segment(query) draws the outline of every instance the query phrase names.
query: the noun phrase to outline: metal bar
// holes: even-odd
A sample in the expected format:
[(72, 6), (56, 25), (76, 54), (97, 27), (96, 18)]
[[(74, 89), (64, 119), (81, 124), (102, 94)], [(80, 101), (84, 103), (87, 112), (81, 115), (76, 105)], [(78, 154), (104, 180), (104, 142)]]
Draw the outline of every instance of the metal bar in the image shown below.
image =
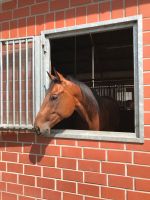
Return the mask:
[(21, 126), (22, 122), (22, 90), (21, 85), (22, 87), (21, 80), (22, 82), (21, 75), (21, 68), (22, 70), (21, 63), (22, 58), (21, 51), (21, 41), (19, 41), (19, 123)]
[(0, 83), (1, 88), (0, 89), (1, 93), (0, 98), (1, 96), (1, 106), (0, 104), (1, 108), (1, 124), (3, 124), (3, 54), (2, 41), (0, 44), (0, 78), (1, 76), (0, 80), (1, 84)]
[(8, 42), (6, 42), (6, 116), (7, 126), (9, 122), (9, 48), (8, 50), (9, 46), (8, 48)]
[(35, 88), (34, 84), (35, 78), (35, 70), (34, 66), (35, 68), (34, 64), (35, 64), (34, 58), (35, 60), (34, 55), (34, 47), (35, 49), (34, 42), (35, 42), (33, 39), (32, 44), (32, 104), (33, 108), (32, 113), (33, 111), (32, 115), (33, 119), (33, 123), (34, 123), (35, 111), (35, 92), (34, 88)]
[(26, 38), (26, 81), (25, 79), (26, 85), (26, 125), (28, 125), (28, 41)]
[(15, 107), (15, 44), (13, 41), (13, 125), (15, 125), (15, 110), (16, 112)]

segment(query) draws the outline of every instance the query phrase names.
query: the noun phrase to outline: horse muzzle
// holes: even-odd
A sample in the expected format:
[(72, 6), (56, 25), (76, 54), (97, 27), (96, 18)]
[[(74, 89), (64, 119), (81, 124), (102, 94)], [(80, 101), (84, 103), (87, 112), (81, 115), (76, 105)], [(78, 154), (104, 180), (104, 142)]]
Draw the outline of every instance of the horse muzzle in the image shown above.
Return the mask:
[(40, 135), (45, 136), (49, 136), (50, 134), (50, 127), (46, 126), (38, 127), (40, 126), (34, 125), (34, 129), (35, 133), (39, 136)]

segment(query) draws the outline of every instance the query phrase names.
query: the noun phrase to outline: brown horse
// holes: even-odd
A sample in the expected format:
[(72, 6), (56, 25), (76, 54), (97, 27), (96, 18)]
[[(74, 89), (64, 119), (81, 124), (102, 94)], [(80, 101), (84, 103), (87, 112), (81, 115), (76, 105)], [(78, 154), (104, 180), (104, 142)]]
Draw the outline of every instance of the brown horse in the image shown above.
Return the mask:
[[(63, 77), (63, 75), (55, 71), (55, 76), (48, 73), (50, 80), (51, 80), (49, 89), (38, 114), (36, 115), (34, 126), (37, 134), (46, 134), (50, 133), (50, 129), (64, 119), (69, 118), (76, 111), (83, 120), (87, 125), (87, 129), (91, 130), (118, 131), (119, 123), (119, 109), (116, 101), (109, 97), (97, 97), (92, 91), (89, 87), (82, 83), (71, 78), (67, 79)], [(78, 120), (81, 122), (77, 125), (76, 129), (82, 129), (80, 125), (82, 120)]]

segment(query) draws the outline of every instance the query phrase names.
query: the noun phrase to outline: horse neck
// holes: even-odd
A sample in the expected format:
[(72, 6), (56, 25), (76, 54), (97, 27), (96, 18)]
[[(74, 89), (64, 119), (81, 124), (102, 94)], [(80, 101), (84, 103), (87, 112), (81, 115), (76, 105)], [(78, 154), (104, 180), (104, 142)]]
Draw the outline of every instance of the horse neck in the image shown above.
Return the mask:
[[(92, 98), (93, 99), (90, 99), (91, 97), (87, 98), (87, 96), (85, 99), (86, 94), (84, 94), (84, 92), (77, 84), (76, 87), (75, 97), (76, 101), (76, 110), (80, 115), (87, 123), (90, 130), (100, 130), (99, 115), (99, 110), (97, 104), (97, 102), (92, 92), (91, 91)], [(94, 102), (92, 100), (96, 101), (96, 104), (94, 104)], [(92, 101), (92, 105), (91, 103)]]

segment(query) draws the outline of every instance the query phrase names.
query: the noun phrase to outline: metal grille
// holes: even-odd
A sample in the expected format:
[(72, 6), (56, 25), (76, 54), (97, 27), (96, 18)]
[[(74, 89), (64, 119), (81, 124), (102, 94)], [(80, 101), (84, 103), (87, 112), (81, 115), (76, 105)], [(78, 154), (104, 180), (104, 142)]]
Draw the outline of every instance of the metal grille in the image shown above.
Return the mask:
[(32, 128), (33, 121), (34, 117), (34, 38), (21, 38), (23, 39), (5, 40), (0, 41), (0, 128)]
[(94, 89), (99, 96), (106, 96), (114, 98), (118, 103), (120, 107), (120, 109), (126, 110), (130, 110), (134, 109), (134, 88), (133, 81), (129, 80), (115, 80), (99, 81), (95, 81), (94, 79), (94, 88), (93, 85), (93, 81), (91, 81), (85, 82), (93, 89)]

